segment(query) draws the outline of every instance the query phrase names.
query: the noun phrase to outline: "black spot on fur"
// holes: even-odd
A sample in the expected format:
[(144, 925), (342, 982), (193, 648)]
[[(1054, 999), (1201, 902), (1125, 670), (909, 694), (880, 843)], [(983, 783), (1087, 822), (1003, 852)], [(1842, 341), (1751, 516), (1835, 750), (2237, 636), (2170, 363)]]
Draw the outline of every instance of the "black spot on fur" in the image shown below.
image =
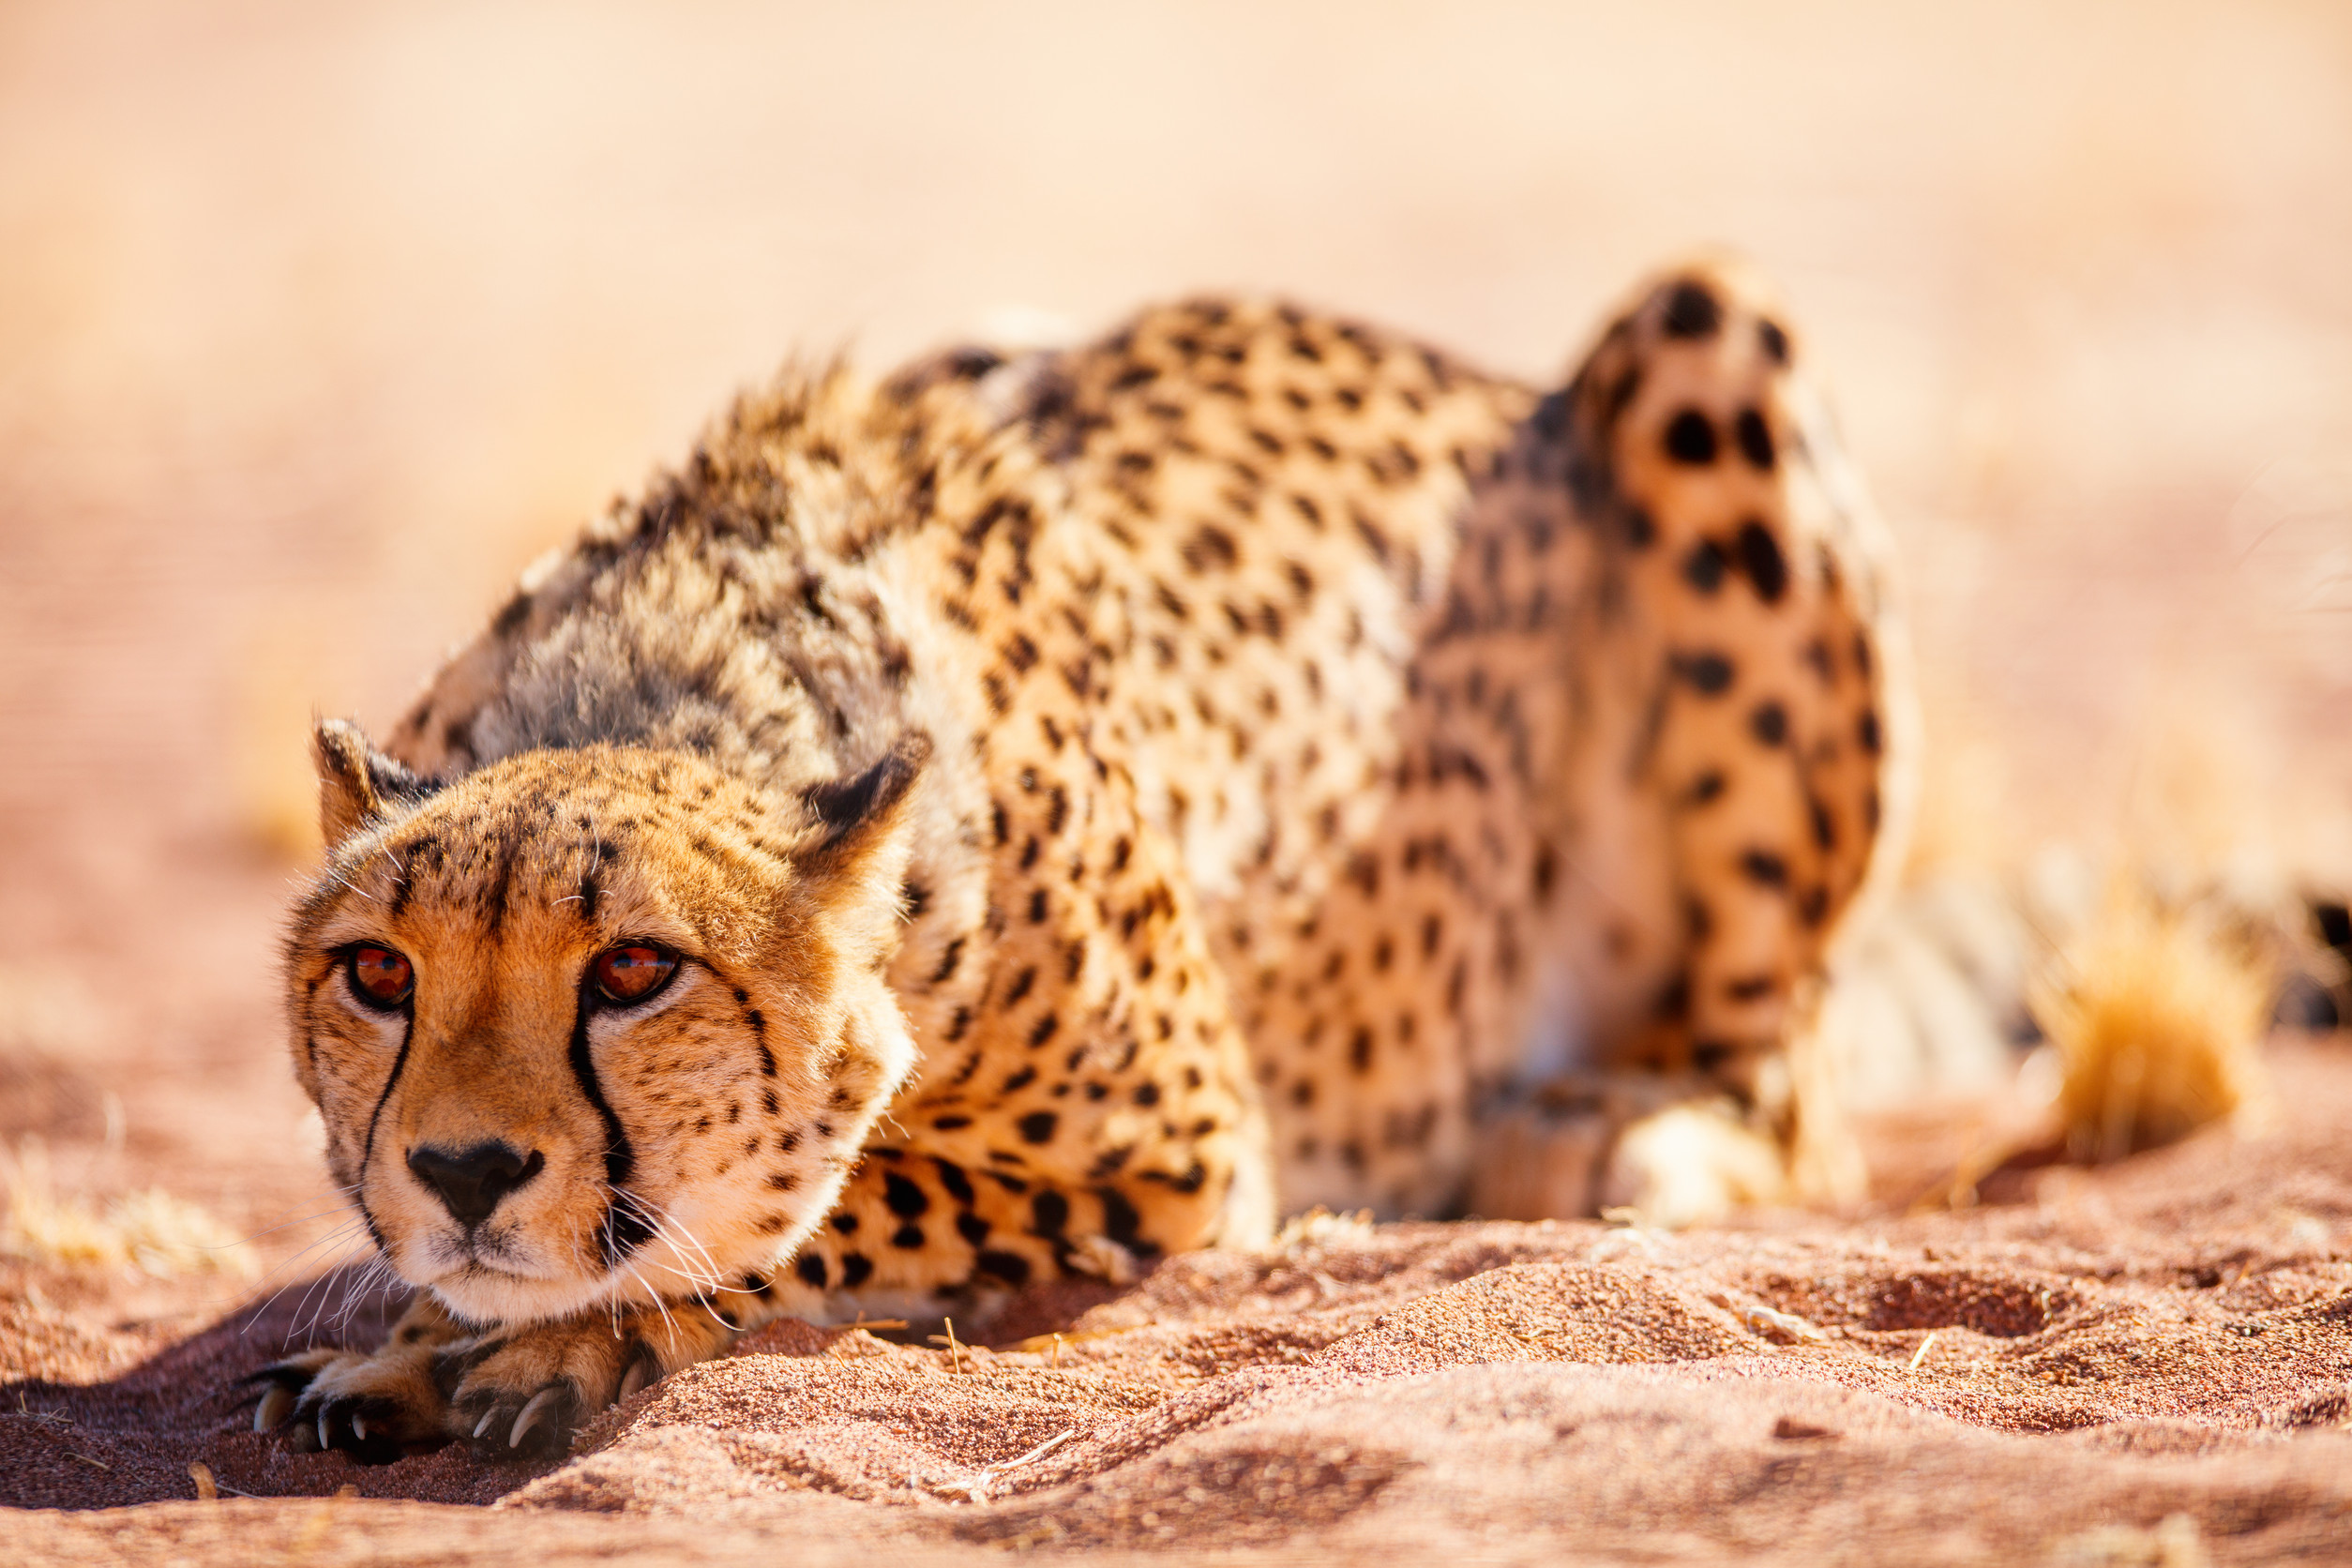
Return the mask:
[(1672, 977), (1659, 991), (1651, 1003), (1651, 1016), (1659, 1022), (1672, 1022), (1683, 1019), (1689, 1016), (1692, 1002), (1690, 975), (1686, 972), (1681, 972)]
[(1538, 841), (1532, 865), (1531, 884), (1534, 896), (1539, 904), (1548, 901), (1556, 883), (1558, 866), (1557, 851), (1548, 839)]
[(1198, 574), (1212, 569), (1230, 569), (1238, 561), (1238, 550), (1232, 535), (1221, 528), (1205, 523), (1199, 526), (1181, 547), (1181, 552), (1188, 569)]
[(1742, 873), (1754, 882), (1769, 887), (1785, 889), (1789, 882), (1787, 862), (1781, 856), (1766, 851), (1752, 849), (1742, 853), (1740, 864)]
[(1694, 408), (1686, 408), (1676, 415), (1666, 427), (1664, 436), (1664, 450), (1672, 460), (1687, 465), (1699, 466), (1712, 463), (1717, 456), (1718, 443), (1714, 429), (1704, 414)]
[(1033, 1145), (1044, 1145), (1052, 1142), (1058, 1127), (1058, 1115), (1051, 1110), (1040, 1110), (1021, 1117), (1016, 1124), (1023, 1140)]
[(852, 1252), (843, 1255), (840, 1260), (842, 1268), (842, 1289), (852, 1289), (859, 1288), (872, 1275), (873, 1268), (871, 1260), (861, 1253)]
[(1787, 365), (1789, 357), (1789, 343), (1785, 330), (1776, 323), (1768, 318), (1759, 321), (1757, 329), (1759, 340), (1767, 357), (1776, 365)]
[(1682, 564), (1682, 575), (1691, 585), (1701, 593), (1711, 595), (1719, 590), (1726, 571), (1727, 562), (1724, 549), (1712, 539), (1701, 538), (1689, 551)]
[(1033, 1229), (1038, 1234), (1050, 1237), (1062, 1235), (1070, 1215), (1067, 1198), (1056, 1191), (1045, 1190), (1034, 1195), (1031, 1204)]
[(1778, 603), (1787, 588), (1788, 572), (1786, 561), (1777, 540), (1760, 520), (1752, 519), (1743, 523), (1737, 539), (1736, 548), (1741, 566), (1760, 597), (1768, 604)]
[(1734, 427), (1736, 440), (1747, 460), (1759, 471), (1772, 471), (1775, 460), (1775, 445), (1769, 426), (1758, 409), (1750, 407), (1742, 410), (1736, 417)]
[(942, 1187), (955, 1201), (969, 1206), (974, 1201), (974, 1192), (967, 1175), (961, 1167), (946, 1159), (934, 1157), (933, 1163)]
[(1734, 667), (1726, 657), (1713, 650), (1676, 655), (1674, 658), (1674, 672), (1699, 692), (1706, 695), (1719, 695), (1731, 686), (1735, 673)]
[(1759, 743), (1768, 746), (1780, 746), (1787, 739), (1788, 726), (1786, 709), (1778, 701), (1768, 701), (1756, 705), (1750, 716), (1750, 730)]
[(1720, 305), (1711, 291), (1696, 281), (1684, 280), (1674, 285), (1668, 294), (1662, 318), (1663, 328), (1668, 337), (1701, 340), (1712, 336), (1720, 329), (1723, 312)]
[(811, 1287), (820, 1289), (826, 1289), (829, 1283), (829, 1273), (826, 1261), (822, 1256), (814, 1253), (803, 1253), (796, 1261), (795, 1271), (801, 1280)]
[(906, 1219), (919, 1217), (929, 1209), (929, 1199), (918, 1184), (897, 1171), (887, 1171), (884, 1180), (884, 1202), (891, 1212)]
[(1026, 1259), (1016, 1254), (999, 1250), (985, 1250), (978, 1253), (974, 1265), (976, 1270), (1013, 1287), (1024, 1286), (1031, 1277), (1031, 1267)]

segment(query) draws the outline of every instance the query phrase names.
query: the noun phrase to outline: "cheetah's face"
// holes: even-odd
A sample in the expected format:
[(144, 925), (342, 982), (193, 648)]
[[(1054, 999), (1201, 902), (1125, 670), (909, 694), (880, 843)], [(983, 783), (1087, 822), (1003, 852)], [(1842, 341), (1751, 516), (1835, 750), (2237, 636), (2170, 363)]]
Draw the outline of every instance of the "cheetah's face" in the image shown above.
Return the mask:
[(366, 748), (354, 730), (328, 724), (319, 735), (331, 858), (316, 890), (297, 911), (286, 955), (298, 1073), (325, 1122), (328, 1160), (394, 1268), (468, 1319), (491, 1323), (548, 1319), (601, 1301), (674, 1298), (772, 1269), (829, 1210), (872, 1118), (908, 1069), (913, 1049), (879, 970), (896, 924), (899, 801), (916, 761), (902, 750), (851, 784), (780, 807), (685, 758), (616, 748), (532, 753), (498, 763), (435, 793)]

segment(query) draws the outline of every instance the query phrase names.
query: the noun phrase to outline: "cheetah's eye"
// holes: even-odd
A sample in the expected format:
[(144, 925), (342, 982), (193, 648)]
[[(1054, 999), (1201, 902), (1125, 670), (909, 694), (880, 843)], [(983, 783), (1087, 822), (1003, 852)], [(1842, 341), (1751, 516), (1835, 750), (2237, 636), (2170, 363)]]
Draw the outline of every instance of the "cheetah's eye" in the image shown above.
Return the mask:
[(676, 968), (675, 959), (653, 947), (641, 944), (623, 944), (603, 951), (591, 962), (591, 973), (599, 991), (609, 1002), (626, 1005), (646, 1000), (664, 985)]
[(414, 967), (403, 956), (385, 947), (362, 943), (350, 949), (346, 959), (351, 987), (359, 999), (369, 1005), (384, 1009), (396, 1008), (407, 1001), (414, 989)]

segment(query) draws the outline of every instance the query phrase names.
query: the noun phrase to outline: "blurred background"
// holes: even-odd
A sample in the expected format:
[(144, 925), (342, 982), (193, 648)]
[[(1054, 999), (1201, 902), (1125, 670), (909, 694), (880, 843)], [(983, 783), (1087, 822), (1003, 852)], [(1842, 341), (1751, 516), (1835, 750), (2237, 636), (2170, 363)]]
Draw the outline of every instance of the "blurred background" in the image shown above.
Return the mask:
[(1702, 244), (1744, 250), (1785, 284), (1904, 554), (1935, 750), (1918, 863), (2019, 864), (2047, 845), (2127, 839), (2188, 866), (2343, 882), (2352, 855), (2352, 8), (2340, 3), (1405, 5), (669, 5), (0, 3), (0, 1140), (33, 1133), (92, 1191), (155, 1181), (209, 1205), (243, 1234), (324, 1202), (276, 1018), (275, 923), (313, 843), (305, 730), (314, 710), (386, 727), (444, 649), (471, 634), (522, 564), (688, 445), (702, 419), (794, 350), (847, 350), (872, 369), (1017, 310), (1096, 327), (1146, 297), (1202, 288), (1268, 289), (1388, 323), (1526, 378), (1560, 376), (1610, 302), (1649, 266)]

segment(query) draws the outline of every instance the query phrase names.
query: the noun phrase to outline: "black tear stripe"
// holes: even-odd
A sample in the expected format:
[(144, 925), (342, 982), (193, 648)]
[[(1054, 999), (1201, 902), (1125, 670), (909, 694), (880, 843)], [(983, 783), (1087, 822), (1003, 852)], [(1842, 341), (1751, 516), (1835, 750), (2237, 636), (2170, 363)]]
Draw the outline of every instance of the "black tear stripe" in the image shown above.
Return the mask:
[(355, 1200), (380, 1252), (388, 1253), (384, 1237), (364, 1202), (366, 1173), (372, 1157), (372, 1151), (382, 1112), (402, 1074), (410, 1049), (414, 1028), (414, 1002), (413, 998), (402, 1009), (403, 1032), (394, 1063), (371, 1112), (364, 1143), (358, 1185), (360, 1192)]
[[(606, 1135), (605, 1168), (606, 1184), (617, 1196), (634, 1168), (634, 1153), (624, 1127), (601, 1090), (591, 1057), (589, 1032), (590, 1007), (584, 977), (575, 1002), (575, 1017), (567, 1058), (581, 1093), (602, 1121)], [(653, 1239), (653, 1226), (641, 1214), (609, 1200), (604, 1219), (596, 1229), (601, 1262), (609, 1270)]]

